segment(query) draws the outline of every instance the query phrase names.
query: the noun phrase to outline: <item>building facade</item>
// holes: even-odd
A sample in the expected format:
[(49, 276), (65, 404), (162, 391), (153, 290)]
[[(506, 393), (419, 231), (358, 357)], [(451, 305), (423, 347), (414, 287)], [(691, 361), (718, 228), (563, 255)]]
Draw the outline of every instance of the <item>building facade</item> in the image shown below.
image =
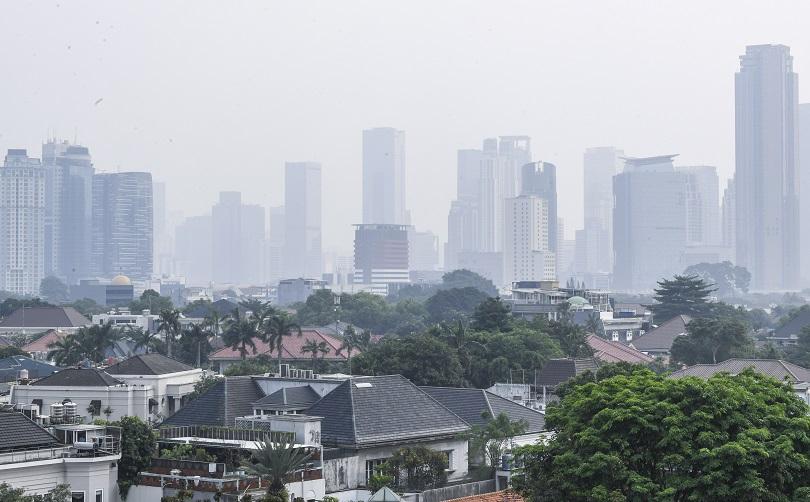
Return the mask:
[(410, 282), (409, 263), (408, 227), (404, 225), (360, 224), (355, 226), (354, 253), (354, 272), (353, 279), (355, 284), (366, 284), (379, 286), (379, 293), (386, 294), (388, 284)]
[(555, 255), (551, 248), (550, 241), (549, 206), (548, 200), (540, 197), (524, 195), (523, 196), (506, 199), (506, 208), (504, 224), (505, 234), (504, 259), (504, 280), (508, 283), (517, 281), (552, 280), (556, 278), (555, 261)]
[(287, 277), (320, 278), (322, 273), (322, 217), (321, 164), (314, 162), (286, 162), (285, 167), (285, 194), (283, 272)]
[(385, 127), (363, 130), (363, 224), (408, 224), (405, 202), (406, 185), (405, 160), (405, 131)]

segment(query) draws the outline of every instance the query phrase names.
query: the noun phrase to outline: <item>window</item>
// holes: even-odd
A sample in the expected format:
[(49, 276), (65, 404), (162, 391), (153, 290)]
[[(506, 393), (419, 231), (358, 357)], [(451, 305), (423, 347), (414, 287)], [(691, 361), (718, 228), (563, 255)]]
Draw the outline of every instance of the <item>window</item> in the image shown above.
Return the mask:
[(366, 460), (366, 484), (368, 484), (372, 476), (379, 474), (381, 474), (380, 466), (387, 461), (386, 457), (381, 459)]
[(612, 341), (618, 342), (619, 340), (619, 332), (617, 331), (613, 331), (612, 334)]
[(633, 335), (632, 330), (627, 330), (626, 335), (626, 341), (632, 341), (633, 337)]
[(96, 490), (95, 495), (95, 502), (103, 502), (103, 491), (101, 490)]
[(168, 398), (168, 409), (169, 413), (174, 413), (175, 411), (175, 401), (174, 397), (170, 396)]
[(447, 460), (448, 470), (452, 470), (454, 469), (453, 456), (453, 450), (447, 450), (441, 452), (446, 456)]
[(71, 502), (85, 502), (85, 493), (83, 492), (72, 492), (71, 495)]

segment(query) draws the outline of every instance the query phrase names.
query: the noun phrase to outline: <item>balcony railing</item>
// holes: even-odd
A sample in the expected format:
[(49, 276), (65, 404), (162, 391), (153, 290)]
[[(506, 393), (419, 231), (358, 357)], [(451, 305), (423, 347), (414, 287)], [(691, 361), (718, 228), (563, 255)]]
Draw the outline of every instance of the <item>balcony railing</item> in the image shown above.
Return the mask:
[(204, 439), (210, 439), (230, 441), (263, 441), (267, 439), (292, 443), (296, 437), (294, 433), (286, 432), (240, 429), (226, 427), (206, 426), (192, 425), (194, 426), (171, 426), (163, 427), (158, 430), (158, 435), (159, 439), (195, 438)]

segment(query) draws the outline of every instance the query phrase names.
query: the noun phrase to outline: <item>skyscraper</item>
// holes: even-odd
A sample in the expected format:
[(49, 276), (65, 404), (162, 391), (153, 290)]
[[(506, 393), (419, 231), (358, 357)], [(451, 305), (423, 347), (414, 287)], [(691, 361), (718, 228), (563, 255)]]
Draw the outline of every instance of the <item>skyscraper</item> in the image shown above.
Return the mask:
[(286, 162), (285, 167), (285, 221), (283, 261), (285, 278), (303, 278), (320, 279), (322, 272), (322, 211), (321, 164), (314, 162)]
[(153, 215), (152, 178), (150, 173), (142, 172), (96, 173), (93, 178), (93, 204), (91, 269), (96, 276), (107, 277), (124, 275), (136, 280), (147, 280), (151, 277), (153, 269)]
[(45, 210), (45, 174), (38, 159), (29, 158), (25, 149), (10, 149), (0, 171), (0, 290), (22, 295), (38, 295), (40, 283), (44, 276), (44, 232)]
[(687, 244), (694, 246), (717, 246), (721, 244), (722, 236), (720, 229), (720, 220), (719, 181), (716, 168), (712, 166), (677, 166), (676, 171), (684, 173), (687, 177)]
[(740, 57), (740, 69), (735, 76), (735, 129), (736, 251), (737, 265), (747, 268), (751, 275), (751, 288), (757, 290), (779, 290), (798, 286), (799, 272), (799, 258), (798, 141), (798, 97), (797, 76), (793, 71), (789, 48), (781, 45), (747, 46), (745, 55)]
[(736, 211), (735, 188), (734, 178), (733, 177), (728, 180), (727, 185), (724, 191), (722, 201), (722, 245), (732, 250), (736, 249)]
[(406, 184), (405, 165), (405, 132), (391, 128), (375, 128), (363, 131), (363, 222), (367, 224), (408, 224), (405, 203)]
[(58, 142), (52, 140), (42, 145), (42, 155), (46, 181), (45, 250), (45, 273), (56, 275), (64, 279), (69, 284), (76, 284), (79, 279), (87, 277), (90, 273), (90, 262), (92, 238), (92, 197), (94, 169), (88, 148), (78, 145), (72, 145), (66, 141)]
[(409, 269), (415, 271), (429, 271), (436, 270), (439, 264), (439, 255), (438, 238), (432, 231), (418, 231), (413, 227), (409, 227), (408, 235), (409, 253)]
[(545, 162), (534, 162), (523, 165), (521, 170), (522, 188), (521, 195), (535, 196), (544, 199), (548, 202), (548, 231), (549, 249), (552, 253), (556, 253), (558, 244), (558, 228), (556, 178), (556, 165)]
[(579, 272), (606, 273), (611, 271), (613, 263), (612, 240), (613, 212), (613, 176), (621, 172), (623, 151), (614, 147), (587, 148), (583, 156), (584, 226), (582, 231), (578, 233), (577, 243), (579, 256), (578, 263)]
[(224, 191), (219, 193), (219, 202), (212, 207), (212, 273), (213, 281), (217, 283), (239, 283), (242, 278), (242, 211), (241, 193), (234, 191)]
[(682, 272), (681, 260), (686, 247), (686, 229), (687, 211), (686, 204), (687, 176), (675, 170), (673, 163), (674, 155), (644, 158), (627, 158), (624, 171), (613, 178), (613, 188), (615, 201), (613, 229), (614, 269), (613, 286), (618, 291), (650, 291), (659, 280), (670, 277), (674, 274)]
[(516, 281), (556, 280), (555, 257), (550, 244), (549, 203), (547, 199), (532, 195), (524, 195), (506, 199), (506, 206), (504, 222), (505, 243), (504, 248), (504, 283), (509, 284)]
[(355, 226), (354, 253), (354, 274), (353, 279), (355, 284), (372, 285), (374, 293), (383, 294), (388, 294), (388, 285), (406, 283), (410, 282), (409, 265), (408, 226), (404, 225), (376, 224), (360, 224)]
[(159, 275), (168, 272), (168, 262), (170, 261), (171, 249), (171, 244), (167, 229), (166, 192), (166, 183), (155, 181), (153, 185), (153, 266), (155, 275)]
[(263, 255), (265, 249), (266, 227), (266, 211), (263, 206), (255, 204), (243, 204), (241, 210), (240, 236), (241, 240), (240, 251), (240, 259), (239, 282), (244, 284), (253, 285), (265, 283), (267, 278), (263, 274), (264, 270)]
[(175, 233), (175, 271), (186, 278), (186, 285), (206, 285), (212, 281), (212, 219), (211, 215), (187, 217), (182, 223), (177, 226)]
[(800, 187), (800, 257), (801, 277), (803, 281), (803, 285), (810, 284), (810, 103), (803, 103), (798, 106), (799, 151), (800, 171), (799, 177)]

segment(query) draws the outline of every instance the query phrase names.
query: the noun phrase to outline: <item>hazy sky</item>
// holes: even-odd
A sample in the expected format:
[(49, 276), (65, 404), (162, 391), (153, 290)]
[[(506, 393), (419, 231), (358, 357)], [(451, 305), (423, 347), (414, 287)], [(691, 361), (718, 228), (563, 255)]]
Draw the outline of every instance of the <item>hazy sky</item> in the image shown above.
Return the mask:
[(585, 147), (615, 145), (636, 156), (680, 153), (679, 164), (716, 164), (723, 179), (733, 171), (733, 76), (746, 44), (779, 43), (790, 45), (802, 95), (810, 97), (810, 81), (802, 72), (810, 67), (810, 1), (603, 1), (571, 2), (442, 1), (208, 2), (85, 2), (60, 0), (48, 2), (7, 1), (0, 4), (0, 149), (25, 147), (39, 155), (40, 143), (50, 133), (88, 145), (98, 170), (147, 170), (168, 184), (169, 207), (193, 216), (208, 211), (219, 190), (241, 190), (246, 201), (269, 206), (283, 204), (283, 161), (312, 160), (323, 163), (325, 249), (351, 250), (352, 230), (361, 213), (361, 130), (380, 125), (406, 130), (408, 203), (415, 226), (446, 235), (446, 215), (455, 191), (456, 149), (478, 147), (485, 136), (530, 134), (535, 158), (558, 165), (559, 214), (565, 217), (569, 235), (582, 219), (582, 155)]

